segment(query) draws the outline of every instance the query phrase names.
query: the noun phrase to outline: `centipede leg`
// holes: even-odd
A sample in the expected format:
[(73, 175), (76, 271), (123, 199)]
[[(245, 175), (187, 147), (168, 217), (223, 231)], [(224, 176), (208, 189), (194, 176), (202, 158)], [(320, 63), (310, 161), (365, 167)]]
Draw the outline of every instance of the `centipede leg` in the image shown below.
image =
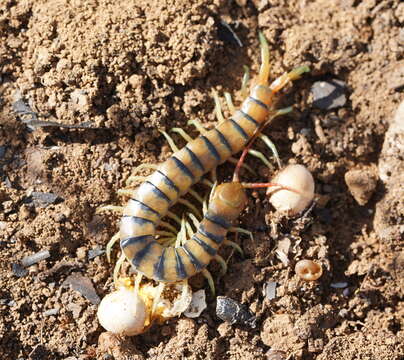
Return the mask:
[(275, 145), (269, 138), (269, 137), (263, 134), (260, 134), (258, 137), (264, 142), (267, 147), (271, 150), (273, 155), (275, 158), (279, 168), (283, 167), (282, 166), (280, 158), (277, 150)]
[(121, 253), (121, 254), (116, 263), (113, 272), (113, 280), (116, 287), (117, 287), (118, 283), (119, 273), (122, 266), (126, 258), (124, 254), (125, 253)]
[(225, 245), (231, 246), (233, 248), (242, 256), (244, 256), (244, 253), (240, 246), (235, 242), (227, 239), (225, 239), (223, 243)]
[(170, 135), (169, 135), (164, 131), (160, 131), (166, 139), (170, 147), (174, 153), (179, 151), (179, 149)]
[(115, 234), (114, 234), (110, 240), (107, 244), (106, 247), (106, 253), (107, 261), (110, 262), (111, 262), (111, 254), (112, 248), (114, 245), (119, 239), (119, 232)]
[[(253, 175), (256, 175), (256, 173), (251, 167), (244, 163), (240, 166), (243, 168), (244, 168)], [(236, 165), (237, 165), (238, 161), (236, 158), (232, 157), (231, 157), (227, 160), (230, 162)]]
[(249, 95), (248, 87), (249, 77), (249, 67), (245, 65), (242, 67), (244, 68), (244, 72), (242, 80), (241, 89), (241, 95), (244, 99), (245, 98)]
[(226, 102), (228, 108), (232, 116), (236, 111), (236, 109), (233, 103), (232, 98), (230, 93), (226, 92), (225, 91), (224, 95)]
[(102, 212), (110, 211), (114, 213), (121, 214), (123, 213), (123, 209), (125, 209), (121, 206), (110, 205), (107, 205), (97, 208), (95, 213), (98, 214), (99, 214)]
[(172, 128), (171, 131), (179, 134), (185, 141), (190, 142), (193, 140), (182, 128)]
[(158, 167), (158, 165), (154, 164), (142, 164), (138, 166), (132, 171), (131, 177), (130, 175), (126, 181), (126, 184), (129, 185), (135, 180), (132, 180), (132, 179), (136, 173), (143, 169), (149, 169), (156, 170)]
[(253, 233), (252, 232), (242, 228), (238, 227), (230, 227), (229, 232), (233, 232), (242, 233), (250, 237), (252, 241), (253, 239), (254, 241), (253, 237)]
[(180, 203), (187, 207), (194, 213), (199, 217), (202, 218), (202, 214), (201, 213), (192, 203), (185, 199), (180, 198), (178, 201)]
[(203, 125), (197, 120), (193, 119), (195, 120), (189, 120), (188, 123), (190, 125), (196, 126), (195, 127), (201, 134), (205, 134), (207, 131)]
[(201, 272), (208, 282), (208, 284), (210, 288), (212, 295), (215, 296), (215, 287), (214, 282), (212, 276), (209, 271), (206, 268), (201, 271)]
[[(117, 194), (118, 196), (122, 196), (133, 197), (136, 193), (136, 191), (132, 189), (118, 189)], [(138, 176), (134, 176), (137, 178), (138, 178)]]
[(273, 167), (269, 161), (262, 152), (252, 149), (251, 149), (247, 152), (251, 155), (257, 158), (263, 162), (268, 168), (272, 169)]
[(219, 123), (219, 124), (225, 120), (222, 111), (222, 109), (219, 96), (215, 89), (212, 90), (212, 94), (215, 104), (215, 111), (216, 117)]
[(227, 264), (225, 260), (220, 255), (216, 254), (214, 257), (217, 262), (218, 262), (222, 269), (222, 275), (226, 274), (227, 270)]

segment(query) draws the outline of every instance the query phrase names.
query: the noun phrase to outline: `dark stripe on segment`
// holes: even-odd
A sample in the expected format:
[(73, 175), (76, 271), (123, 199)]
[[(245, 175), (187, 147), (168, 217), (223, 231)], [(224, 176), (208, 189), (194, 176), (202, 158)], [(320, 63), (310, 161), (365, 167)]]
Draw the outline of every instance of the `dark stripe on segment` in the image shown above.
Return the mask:
[(197, 235), (193, 235), (192, 238), (194, 240), (210, 255), (213, 256), (216, 254), (217, 250), (212, 247), (204, 241), (196, 236)]
[(231, 118), (229, 120), (232, 124), (233, 126), (239, 134), (243, 137), (245, 141), (247, 141), (251, 138), (248, 135), (243, 129), (236, 121)]
[(156, 171), (164, 178), (164, 183), (170, 187), (172, 189), (178, 193), (179, 191), (178, 187), (175, 184), (169, 177), (159, 170)]
[(167, 203), (171, 203), (171, 202), (170, 198), (155, 185), (152, 183), (148, 181), (145, 182), (147, 183), (153, 187), (153, 190), (152, 190), (155, 195), (161, 199), (163, 199), (167, 201)]
[(193, 151), (191, 150), (186, 146), (185, 147), (191, 159), (193, 165), (197, 167), (197, 168), (203, 172), (207, 172), (206, 171), (203, 165), (199, 159)]
[(125, 238), (120, 241), (120, 245), (122, 249), (123, 249), (128, 246), (136, 244), (145, 243), (146, 243), (151, 240), (154, 240), (153, 236), (147, 235), (141, 235), (143, 236), (138, 236)]
[(142, 210), (151, 212), (155, 214), (156, 215), (160, 216), (160, 214), (155, 210), (141, 201), (138, 200), (134, 198), (131, 198), (130, 200), (138, 203), (140, 206)]
[(220, 161), (221, 158), (219, 153), (216, 148), (209, 139), (205, 136), (201, 135), (201, 137), (204, 141), (209, 151), (217, 161)]
[(231, 224), (224, 218), (222, 216), (210, 214), (208, 211), (204, 216), (206, 219), (218, 225), (227, 230), (228, 229), (231, 227)]
[(153, 242), (149, 242), (145, 247), (136, 253), (132, 260), (132, 264), (136, 267), (138, 267), (144, 258), (146, 257), (154, 243), (154, 240)]
[(135, 223), (141, 225), (148, 224), (152, 223), (151, 224), (155, 225), (155, 222), (149, 219), (144, 218), (135, 216), (128, 215), (124, 215), (123, 218), (129, 218)]
[(179, 279), (183, 279), (187, 278), (187, 273), (185, 269), (184, 265), (180, 256), (176, 250), (175, 248), (176, 264), (176, 272)]
[(212, 240), (217, 244), (221, 244), (223, 242), (224, 238), (224, 236), (219, 236), (209, 232), (205, 230), (204, 226), (201, 223), (198, 229), (198, 232), (202, 234), (204, 236)]
[(242, 110), (239, 110), (242, 114), (244, 118), (245, 118), (251, 122), (256, 126), (258, 127), (260, 124), (250, 115)]
[(154, 266), (154, 275), (155, 279), (160, 281), (163, 280), (164, 280), (165, 270), (164, 272), (165, 254), (166, 248), (164, 248), (162, 254), (160, 258)]
[(269, 109), (267, 105), (261, 101), (251, 96), (250, 97), (249, 95), (248, 100), (250, 100), (256, 104), (262, 107), (266, 110), (269, 111)]
[(228, 150), (228, 151), (232, 153), (233, 151), (230, 144), (226, 138), (223, 134), (222, 132), (215, 128), (214, 130), (215, 130), (220, 140), (221, 144), (223, 144)]
[(173, 161), (177, 164), (176, 165), (182, 172), (183, 173), (191, 179), (193, 183), (195, 181), (195, 177), (193, 174), (185, 164), (174, 156), (172, 156)]
[(189, 258), (194, 267), (195, 267), (196, 271), (200, 271), (204, 267), (191, 251), (186, 247), (186, 243), (182, 248)]

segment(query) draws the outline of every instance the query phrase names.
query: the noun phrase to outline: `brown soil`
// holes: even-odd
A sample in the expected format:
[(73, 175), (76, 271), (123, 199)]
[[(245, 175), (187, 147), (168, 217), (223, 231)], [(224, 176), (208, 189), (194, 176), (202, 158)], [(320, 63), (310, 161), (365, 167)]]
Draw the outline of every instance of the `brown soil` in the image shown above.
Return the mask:
[[(404, 97), (404, 4), (397, 0), (311, 0), (191, 1), (133, 1), (2, 0), (0, 6), (0, 207), (0, 358), (5, 359), (308, 359), (328, 360), (371, 359), (397, 360), (404, 358), (403, 301), (404, 256), (402, 247), (404, 210), (404, 124), (404, 108), (394, 116)], [(263, 192), (251, 193), (249, 207), (240, 220), (242, 226), (254, 232), (254, 241), (242, 237), (238, 240), (245, 253), (244, 259), (224, 248), (222, 255), (229, 259), (227, 275), (219, 278), (217, 263), (211, 266), (218, 294), (245, 303), (257, 317), (256, 328), (225, 324), (215, 316), (215, 298), (208, 294), (208, 307), (196, 321), (183, 317), (151, 328), (146, 334), (122, 340), (104, 332), (96, 318), (97, 296), (83, 297), (73, 283), (79, 279), (90, 279), (100, 298), (112, 290), (111, 267), (104, 255), (88, 258), (89, 251), (104, 247), (117, 228), (117, 216), (94, 214), (98, 206), (121, 202), (116, 194), (136, 165), (162, 161), (171, 153), (159, 131), (179, 126), (193, 131), (186, 121), (199, 118), (207, 127), (215, 124), (211, 90), (229, 91), (240, 101), (239, 87), (245, 63), (256, 72), (259, 64), (258, 29), (269, 39), (273, 76), (300, 65), (308, 64), (313, 71), (285, 91), (281, 106), (295, 104), (295, 113), (278, 121), (265, 132), (275, 141), (283, 161), (302, 162), (313, 172), (320, 201), (307, 217), (288, 221), (275, 216)], [(339, 109), (319, 110), (313, 104), (309, 89), (315, 81), (335, 79), (345, 81), (347, 102)], [(94, 128), (30, 127), (24, 122), (29, 115), (16, 114), (12, 105), (20, 98), (39, 116), (39, 120), (75, 126), (89, 121)], [(310, 258), (321, 262), (325, 274), (315, 283), (301, 283), (293, 270), (296, 260)], [(50, 257), (28, 268), (26, 276), (18, 277), (14, 264), (41, 250), (50, 250)], [(61, 199), (45, 207), (31, 201), (32, 192), (51, 192)], [(276, 298), (268, 301), (263, 294), (264, 283), (277, 281)], [(229, 23), (245, 46), (241, 48), (219, 21)], [(274, 250), (289, 248), (289, 265), (283, 265)], [(233, 168), (226, 164), (219, 171), (220, 180), (228, 179)], [(201, 279), (193, 279), (193, 288), (208, 287)], [(258, 161), (248, 158), (250, 166), (260, 166)], [(335, 283), (345, 283), (344, 288), (335, 288)]]

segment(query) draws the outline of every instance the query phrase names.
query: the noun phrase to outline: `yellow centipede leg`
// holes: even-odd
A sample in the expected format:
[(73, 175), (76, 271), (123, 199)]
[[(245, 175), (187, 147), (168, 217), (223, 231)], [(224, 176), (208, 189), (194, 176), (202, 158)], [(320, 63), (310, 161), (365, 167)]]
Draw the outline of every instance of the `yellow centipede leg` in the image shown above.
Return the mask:
[(201, 271), (201, 272), (206, 279), (207, 279), (212, 295), (215, 296), (215, 287), (213, 279), (209, 271), (206, 268)]
[(119, 240), (119, 232), (115, 234), (114, 234), (106, 246), (106, 253), (107, 261), (110, 262), (111, 262), (111, 254), (112, 248), (117, 241)]
[(191, 195), (199, 202), (200, 202), (202, 205), (204, 201), (202, 197), (194, 190), (191, 189), (187, 192)]
[[(145, 176), (131, 175), (131, 177), (130, 175), (126, 181), (126, 185), (128, 186), (131, 185), (136, 182), (142, 182), (146, 180), (147, 178), (147, 176)], [(119, 195), (119, 191), (118, 189), (118, 193)], [(122, 190), (121, 188), (120, 190)]]
[(230, 227), (228, 231), (231, 232), (235, 232), (242, 233), (247, 235), (251, 238), (252, 242), (254, 240), (253, 238), (253, 234), (252, 232), (242, 228), (238, 227)]
[[(244, 168), (251, 173), (251, 174), (256, 175), (256, 173), (252, 168), (247, 165), (247, 164), (244, 163), (240, 166)], [(230, 162), (234, 164), (237, 164), (238, 163), (238, 159), (234, 158), (235, 157), (231, 157), (227, 160)]]
[(219, 96), (215, 89), (212, 90), (212, 94), (215, 104), (215, 113), (219, 124), (225, 120), (223, 115), (221, 105)]
[(272, 152), (277, 162), (279, 168), (282, 168), (282, 166), (280, 158), (277, 150), (275, 145), (274, 144), (269, 138), (269, 137), (263, 134), (258, 135), (258, 136)]
[(232, 98), (230, 93), (226, 92), (225, 91), (224, 95), (226, 102), (228, 108), (232, 116), (236, 111), (236, 109), (233, 103)]
[(244, 253), (240, 246), (236, 243), (230, 240), (226, 239), (225, 239), (223, 243), (225, 245), (231, 246), (233, 248), (242, 256), (244, 256)]
[(216, 254), (214, 257), (217, 262), (218, 262), (222, 269), (222, 275), (226, 274), (227, 270), (227, 264), (225, 260), (220, 255)]
[(164, 221), (160, 221), (159, 225), (162, 227), (164, 227), (168, 229), (169, 230), (174, 231), (172, 232), (177, 233), (177, 229), (172, 225), (169, 223)]
[(241, 95), (244, 99), (245, 98), (249, 95), (248, 87), (249, 77), (249, 67), (245, 65), (242, 67), (244, 68), (244, 72), (242, 80), (241, 91)]
[(201, 213), (192, 203), (185, 199), (180, 198), (178, 201), (180, 203), (187, 207), (194, 213), (199, 217), (202, 218), (202, 214)]
[(116, 263), (113, 272), (113, 278), (115, 286), (117, 287), (118, 283), (119, 273), (123, 263), (124, 262), (126, 258), (124, 254), (125, 253), (121, 253), (121, 254)]
[(119, 196), (121, 196), (134, 197), (134, 196), (136, 193), (136, 191), (132, 189), (118, 189), (117, 194)]
[(200, 222), (192, 213), (191, 213), (189, 213), (187, 214), (193, 223), (196, 229), (197, 227), (198, 229)]
[(190, 125), (196, 126), (195, 127), (201, 134), (205, 134), (207, 131), (203, 125), (197, 120), (193, 119), (195, 120), (189, 120), (188, 123)]
[(185, 141), (190, 142), (193, 140), (182, 128), (172, 128), (171, 131), (179, 134)]
[(262, 152), (253, 149), (249, 149), (251, 150), (248, 150), (248, 153), (253, 156), (261, 160), (269, 169), (273, 169), (273, 167), (269, 161)]
[(179, 151), (179, 149), (170, 135), (169, 135), (164, 131), (160, 131), (166, 139), (170, 147), (174, 153), (178, 151)]
[(138, 166), (132, 171), (131, 177), (130, 175), (126, 181), (126, 184), (129, 185), (131, 185), (129, 184), (134, 181), (132, 179), (136, 173), (143, 169), (149, 169), (156, 170), (158, 167), (158, 165), (154, 164), (142, 164)]
[(121, 206), (110, 205), (107, 205), (97, 208), (95, 213), (98, 214), (102, 213), (103, 212), (110, 211), (114, 213), (121, 214), (123, 213), (123, 207)]

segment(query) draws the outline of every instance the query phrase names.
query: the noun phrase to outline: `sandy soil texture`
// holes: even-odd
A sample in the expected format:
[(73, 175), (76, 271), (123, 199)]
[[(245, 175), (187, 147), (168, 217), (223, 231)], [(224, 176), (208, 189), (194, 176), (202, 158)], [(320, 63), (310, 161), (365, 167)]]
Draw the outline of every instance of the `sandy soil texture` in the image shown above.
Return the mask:
[[(340, 360), (398, 360), (404, 357), (403, 303), (404, 275), (403, 231), (404, 227), (404, 4), (398, 0), (232, 0), (187, 1), (153, 0), (1, 0), (0, 7), (0, 356), (1, 360), (53, 359), (119, 359), (231, 359), (277, 360), (294, 359)], [(317, 203), (310, 213), (296, 219), (286, 219), (275, 213), (263, 191), (249, 192), (249, 203), (239, 225), (253, 232), (254, 240), (241, 236), (236, 240), (245, 253), (244, 258), (225, 246), (220, 253), (228, 262), (228, 272), (222, 277), (217, 262), (208, 266), (215, 279), (217, 294), (244, 303), (257, 318), (255, 328), (225, 323), (216, 316), (215, 301), (201, 275), (191, 280), (193, 290), (206, 289), (208, 306), (198, 319), (182, 317), (152, 327), (146, 334), (124, 340), (103, 331), (96, 318), (98, 300), (113, 290), (112, 268), (103, 251), (109, 239), (117, 230), (118, 216), (94, 213), (99, 206), (125, 202), (117, 194), (136, 165), (162, 162), (172, 153), (160, 131), (181, 127), (194, 137), (198, 134), (188, 121), (198, 119), (209, 129), (216, 124), (211, 89), (231, 93), (236, 104), (243, 100), (239, 90), (245, 64), (255, 75), (260, 65), (258, 31), (263, 31), (269, 42), (273, 78), (299, 65), (309, 65), (311, 72), (283, 91), (278, 107), (294, 105), (294, 112), (273, 122), (264, 132), (276, 143), (282, 162), (306, 164), (316, 180)], [(322, 263), (324, 274), (317, 282), (302, 282), (294, 272), (295, 262), (306, 257)], [(270, 171), (258, 160), (248, 156), (247, 164), (258, 170), (255, 176), (243, 171), (242, 175), (250, 181), (266, 181)], [(217, 169), (220, 182), (230, 179), (234, 166), (228, 162)], [(276, 297), (268, 298), (264, 289), (276, 281)], [(270, 151), (258, 142), (256, 147), (270, 157)], [(206, 196), (208, 188), (197, 184), (196, 190)], [(39, 253), (40, 262), (26, 257)], [(173, 136), (183, 146), (181, 138)]]

